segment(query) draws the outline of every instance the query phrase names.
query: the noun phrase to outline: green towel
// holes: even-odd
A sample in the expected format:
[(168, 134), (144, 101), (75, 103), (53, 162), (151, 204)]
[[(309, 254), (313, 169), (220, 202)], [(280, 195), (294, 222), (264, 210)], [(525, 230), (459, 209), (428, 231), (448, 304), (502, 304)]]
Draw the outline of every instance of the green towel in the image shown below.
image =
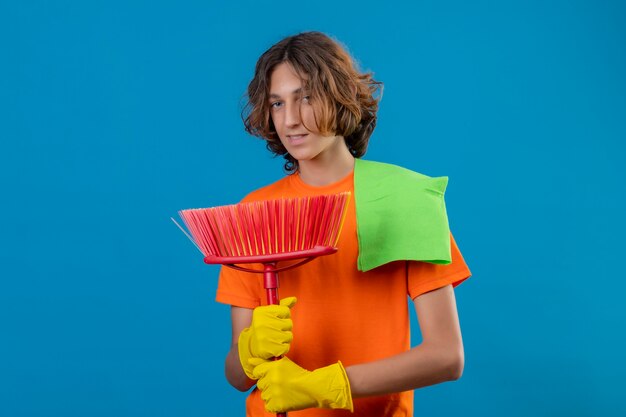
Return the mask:
[(359, 271), (367, 271), (390, 262), (400, 260), (412, 260), (440, 264), (451, 264), (450, 241), (450, 234), (444, 199), (444, 194), (449, 177), (431, 177), (394, 165), (356, 159), (354, 174), (355, 202), (359, 250), (358, 267)]

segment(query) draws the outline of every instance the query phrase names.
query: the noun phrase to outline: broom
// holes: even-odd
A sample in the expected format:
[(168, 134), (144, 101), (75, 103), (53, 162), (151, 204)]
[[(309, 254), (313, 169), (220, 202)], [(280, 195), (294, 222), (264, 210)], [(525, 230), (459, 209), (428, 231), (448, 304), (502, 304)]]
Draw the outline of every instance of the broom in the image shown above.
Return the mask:
[[(189, 231), (191, 236), (173, 219), (176, 224), (204, 255), (204, 262), (208, 264), (221, 264), (242, 271), (264, 274), (264, 286), (268, 304), (279, 304), (278, 289), (278, 272), (298, 267), (318, 257), (335, 253), (350, 196), (349, 192), (335, 194), (260, 201), (208, 208), (181, 210), (179, 214)], [(278, 268), (278, 261), (298, 261)], [(263, 264), (262, 270), (242, 265)], [(287, 413), (278, 413), (277, 416), (284, 417)]]

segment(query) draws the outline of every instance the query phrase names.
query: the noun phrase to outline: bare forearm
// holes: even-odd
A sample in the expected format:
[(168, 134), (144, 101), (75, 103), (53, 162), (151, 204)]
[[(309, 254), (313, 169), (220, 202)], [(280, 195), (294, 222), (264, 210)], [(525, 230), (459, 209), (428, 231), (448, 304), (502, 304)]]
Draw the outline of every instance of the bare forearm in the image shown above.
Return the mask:
[(463, 352), (462, 345), (455, 348), (448, 346), (444, 348), (439, 345), (429, 345), (424, 343), (406, 352), (374, 362), (351, 366), (346, 369), (350, 383), (353, 398), (386, 394), (410, 390), (460, 378), (463, 368)]
[(255, 381), (248, 378), (243, 369), (239, 360), (238, 348), (237, 344), (233, 344), (225, 360), (225, 374), (228, 381), (232, 386), (241, 391), (246, 391), (252, 387), (255, 383)]

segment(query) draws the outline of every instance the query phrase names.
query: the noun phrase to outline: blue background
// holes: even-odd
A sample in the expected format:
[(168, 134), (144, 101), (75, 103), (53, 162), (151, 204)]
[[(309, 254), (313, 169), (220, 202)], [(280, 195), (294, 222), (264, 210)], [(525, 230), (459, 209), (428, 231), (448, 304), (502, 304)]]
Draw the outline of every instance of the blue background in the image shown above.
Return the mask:
[(452, 230), (474, 276), (456, 290), (466, 352), (465, 375), (458, 381), (415, 391), (418, 416), (626, 416), (626, 405), (617, 399), (625, 387), (625, 278), (620, 266), (624, 247), (626, 103), (626, 6), (620, 1), (494, 1), (342, 2), (322, 0), (314, 3), (114, 1), (1, 2), (0, 9), (0, 211), (0, 416), (242, 416), (245, 395), (229, 387), (223, 376), (223, 359), (230, 342), (229, 308), (214, 302), (217, 268), (204, 265), (200, 255), (169, 220), (179, 209), (233, 203), (250, 190), (282, 177), (281, 160), (271, 158), (261, 141), (246, 135), (238, 113), (258, 55), (282, 37), (305, 30), (322, 30), (343, 41), (362, 66), (386, 84), (378, 123), (366, 158), (399, 164), (432, 176), (449, 175), (447, 202)]

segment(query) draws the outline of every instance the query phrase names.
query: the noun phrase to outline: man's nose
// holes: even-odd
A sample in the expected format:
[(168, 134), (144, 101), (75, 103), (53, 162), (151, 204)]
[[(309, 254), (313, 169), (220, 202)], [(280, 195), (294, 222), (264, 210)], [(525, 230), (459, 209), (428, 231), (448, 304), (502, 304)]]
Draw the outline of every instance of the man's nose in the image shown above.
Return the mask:
[(300, 123), (300, 107), (296, 104), (287, 105), (285, 122), (287, 126), (291, 127), (296, 126)]

